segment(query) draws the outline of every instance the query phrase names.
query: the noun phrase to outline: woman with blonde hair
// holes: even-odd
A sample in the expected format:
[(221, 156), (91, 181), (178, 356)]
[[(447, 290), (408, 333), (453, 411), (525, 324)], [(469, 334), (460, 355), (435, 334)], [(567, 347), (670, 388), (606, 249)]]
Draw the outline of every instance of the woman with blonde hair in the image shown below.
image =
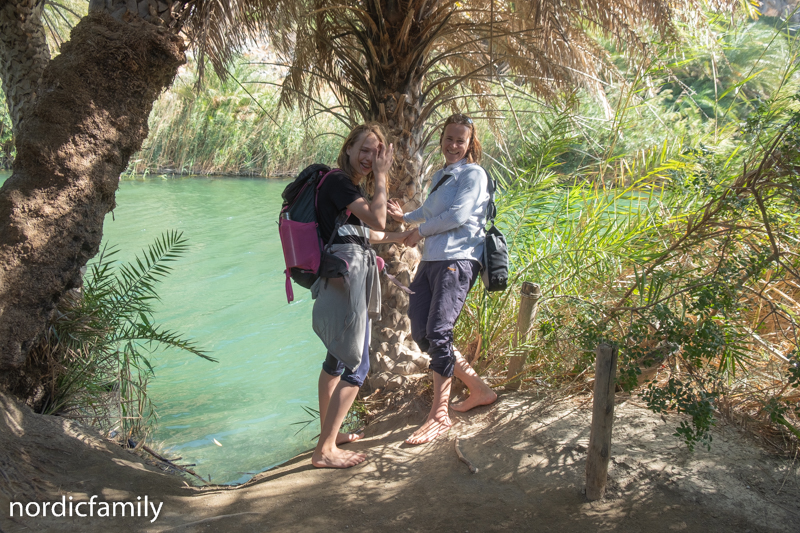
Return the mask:
[(312, 457), (312, 464), (317, 467), (347, 468), (363, 462), (366, 458), (364, 454), (341, 449), (339, 445), (358, 440), (361, 434), (340, 433), (341, 425), (369, 371), (369, 343), (370, 319), (380, 315), (380, 293), (376, 253), (368, 244), (382, 242), (402, 242), (408, 233), (384, 233), (387, 213), (386, 195), (388, 175), (393, 159), (393, 144), (387, 144), (382, 128), (376, 124), (363, 124), (353, 129), (344, 142), (337, 161), (339, 168), (328, 174), (319, 189), (317, 197), (317, 218), (321, 239), (330, 245), (327, 251), (346, 262), (347, 272), (343, 277), (319, 278), (311, 288), (315, 301), (312, 316), (313, 329), (326, 346), (327, 353), (318, 382), (321, 431), (318, 443)]
[(472, 119), (462, 114), (455, 114), (446, 119), (440, 138), (440, 146), (446, 163), (432, 178), (433, 188), (421, 208), (405, 214), (396, 200), (390, 200), (387, 207), (389, 215), (399, 222), (418, 225), (405, 240), (405, 245), (414, 246), (424, 237), (422, 259), (410, 288), (415, 293), (410, 296), (409, 311), (413, 339), (431, 358), (430, 368), (434, 371), (434, 400), (426, 422), (405, 441), (409, 444), (419, 444), (431, 441), (449, 429), (452, 424), (447, 411), (453, 374), (466, 384), (470, 392), (468, 399), (451, 406), (454, 410), (463, 412), (478, 406), (492, 404), (497, 396), (453, 347), (453, 329), (468, 294), (480, 271), (484, 243), (486, 216), (489, 199), (487, 174), (479, 164), (482, 153)]

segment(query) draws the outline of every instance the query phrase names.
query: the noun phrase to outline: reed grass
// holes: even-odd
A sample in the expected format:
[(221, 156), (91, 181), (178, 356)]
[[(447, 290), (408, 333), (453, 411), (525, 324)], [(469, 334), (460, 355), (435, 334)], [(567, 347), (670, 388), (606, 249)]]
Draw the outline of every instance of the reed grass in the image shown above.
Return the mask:
[(205, 78), (202, 90), (197, 90), (196, 64), (183, 69), (173, 87), (156, 102), (150, 117), (150, 133), (142, 149), (132, 159), (126, 175), (157, 173), (246, 175), (259, 176), (293, 175), (302, 167), (313, 162), (334, 162), (338, 154), (344, 131), (335, 120), (324, 116), (305, 119), (300, 113), (277, 109), (277, 90), (273, 87), (252, 84), (252, 80), (273, 74), (259, 70), (245, 56), (231, 71), (226, 81), (210, 76)]
[[(480, 342), (479, 368), (503, 380), (508, 356), (526, 355), (525, 379), (542, 387), (588, 388), (597, 344), (610, 341), (620, 347), (620, 385), (630, 390), (638, 388), (643, 399), (657, 412), (672, 408), (689, 416), (675, 431), (689, 446), (710, 445), (710, 428), (721, 413), (745, 418), (777, 447), (798, 442), (798, 324), (800, 320), (800, 257), (796, 252), (800, 236), (800, 183), (794, 170), (798, 162), (798, 46), (794, 37), (774, 31), (766, 46), (781, 47), (782, 64), (770, 66), (773, 83), (758, 98), (748, 97), (750, 73), (759, 68), (756, 61), (725, 86), (717, 79), (714, 112), (692, 136), (672, 136), (668, 128), (647, 147), (619, 154), (619, 136), (624, 133), (628, 142), (649, 138), (624, 125), (642, 107), (638, 96), (652, 89), (654, 77), (638, 76), (621, 88), (614, 120), (595, 136), (598, 145), (591, 150), (580, 143), (582, 123), (573, 108), (553, 109), (538, 116), (517, 157), (495, 166), (494, 172), (504, 185), (499, 202), (498, 222), (509, 238), (513, 279), (511, 289), (501, 294), (472, 291), (456, 330), (457, 342), (467, 354)], [(513, 349), (519, 283), (525, 279), (541, 284), (543, 294), (533, 340)], [(732, 97), (731, 85), (740, 87), (739, 97)], [(768, 48), (756, 57), (775, 56)]]

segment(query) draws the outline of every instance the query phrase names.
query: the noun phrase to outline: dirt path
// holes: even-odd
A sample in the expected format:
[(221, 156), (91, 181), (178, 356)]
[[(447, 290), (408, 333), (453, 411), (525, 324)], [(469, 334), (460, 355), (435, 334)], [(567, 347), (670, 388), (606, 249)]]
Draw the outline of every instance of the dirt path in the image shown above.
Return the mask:
[[(716, 429), (712, 451), (698, 450), (692, 455), (672, 434), (679, 418), (660, 419), (630, 399), (617, 402), (609, 491), (604, 501), (588, 503), (582, 493), (590, 412), (586, 399), (553, 401), (522, 394), (506, 394), (495, 405), (461, 417), (448, 436), (425, 446), (409, 447), (401, 442), (424, 417), (425, 408), (412, 402), (369, 425), (366, 439), (351, 446), (370, 454), (364, 465), (343, 471), (313, 469), (307, 453), (238, 487), (188, 488), (181, 479), (156, 472), (132, 454), (85, 433), (71, 421), (34, 415), (0, 396), (5, 417), (0, 427), (0, 528), (3, 532), (30, 531), (105, 531), (116, 527), (136, 531), (286, 531), (290, 532), (343, 531), (441, 531), (445, 532), (520, 531), (703, 531), (800, 531), (800, 470), (798, 464), (761, 452), (730, 427)], [(62, 494), (82, 501), (94, 494), (107, 501), (133, 501), (145, 495), (163, 505), (158, 518), (149, 517), (9, 517), (10, 501), (59, 500)], [(474, 475), (457, 458), (453, 444), (457, 435), (462, 453), (479, 469)]]

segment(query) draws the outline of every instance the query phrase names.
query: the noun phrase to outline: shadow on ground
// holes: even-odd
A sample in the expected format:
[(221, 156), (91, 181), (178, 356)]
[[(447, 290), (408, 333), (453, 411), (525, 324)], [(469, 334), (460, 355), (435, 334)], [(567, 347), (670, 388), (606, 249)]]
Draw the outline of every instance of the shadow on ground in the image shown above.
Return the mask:
[[(143, 494), (165, 504), (155, 523), (148, 518), (29, 518), (8, 520), (8, 498), (1, 501), (2, 531), (98, 531), (121, 525), (134, 531), (350, 531), (441, 531), (445, 532), (516, 531), (704, 531), (793, 531), (800, 520), (798, 467), (792, 462), (765, 454), (729, 427), (716, 430), (712, 452), (701, 450), (691, 453), (672, 434), (680, 419), (660, 418), (626, 397), (618, 398), (608, 493), (603, 501), (588, 502), (582, 493), (590, 413), (588, 398), (555, 400), (518, 393), (503, 395), (495, 405), (454, 417), (456, 423), (447, 436), (426, 445), (411, 447), (402, 442), (423, 420), (427, 409), (416, 399), (386, 414), (368, 427), (367, 438), (350, 446), (369, 454), (368, 462), (349, 470), (317, 470), (310, 466), (310, 454), (302, 455), (237, 487), (182, 488), (182, 480), (149, 471), (131, 455), (100, 442), (90, 446), (71, 436), (75, 443), (56, 445), (69, 450), (69, 456), (51, 451), (62, 467), (58, 477), (46, 471), (39, 478), (52, 500), (62, 490), (78, 499), (88, 494), (106, 495), (107, 500), (130, 498)], [(457, 436), (461, 451), (479, 470), (473, 475), (457, 457), (454, 445)], [(119, 453), (138, 467), (120, 463)]]

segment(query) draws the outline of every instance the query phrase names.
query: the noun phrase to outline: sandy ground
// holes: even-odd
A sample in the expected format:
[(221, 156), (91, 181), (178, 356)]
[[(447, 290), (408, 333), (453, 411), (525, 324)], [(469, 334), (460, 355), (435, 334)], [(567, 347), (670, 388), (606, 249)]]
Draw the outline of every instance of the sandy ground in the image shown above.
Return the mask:
[[(413, 399), (369, 425), (366, 439), (349, 446), (370, 454), (367, 462), (350, 470), (314, 470), (308, 453), (237, 487), (190, 487), (179, 477), (161, 473), (131, 453), (92, 435), (91, 431), (64, 419), (35, 415), (0, 395), (0, 528), (1, 532), (44, 531), (151, 531), (155, 532), (272, 531), (302, 532), (311, 531), (439, 531), (448, 532), (523, 531), (583, 532), (592, 531), (674, 531), (725, 532), (800, 531), (800, 470), (797, 462), (764, 453), (732, 427), (716, 428), (711, 452), (700, 449), (691, 454), (672, 434), (680, 418), (655, 416), (632, 399), (618, 396), (608, 494), (603, 501), (588, 502), (582, 492), (590, 416), (589, 398), (539, 399), (527, 393), (502, 394), (497, 404), (462, 415), (453, 413), (456, 424), (446, 436), (428, 445), (409, 447), (402, 441), (423, 419), (428, 407)], [(76, 502), (97, 494), (98, 500), (137, 502), (137, 495), (162, 505), (158, 518), (149, 517), (10, 517), (10, 502), (58, 501), (64, 495)], [(462, 454), (479, 469), (474, 475), (457, 457), (454, 444), (457, 437)]]

